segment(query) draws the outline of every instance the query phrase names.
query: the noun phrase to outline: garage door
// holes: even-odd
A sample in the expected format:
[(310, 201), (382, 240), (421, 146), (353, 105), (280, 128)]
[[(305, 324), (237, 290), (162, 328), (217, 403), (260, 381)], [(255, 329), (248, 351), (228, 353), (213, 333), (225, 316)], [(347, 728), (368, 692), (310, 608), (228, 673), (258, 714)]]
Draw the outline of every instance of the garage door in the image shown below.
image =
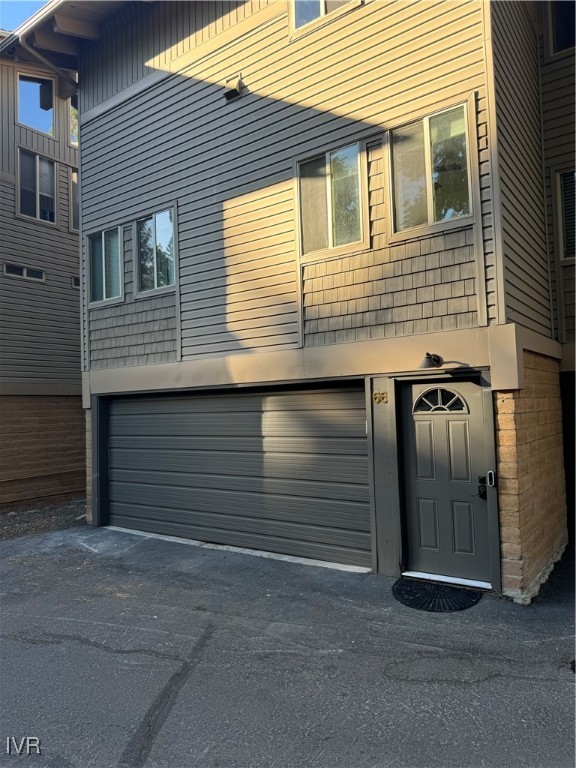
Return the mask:
[(368, 470), (364, 393), (362, 389), (338, 388), (330, 389), (127, 398), (111, 401), (109, 417), (109, 521), (112, 525), (224, 544), (364, 566), (371, 566)]

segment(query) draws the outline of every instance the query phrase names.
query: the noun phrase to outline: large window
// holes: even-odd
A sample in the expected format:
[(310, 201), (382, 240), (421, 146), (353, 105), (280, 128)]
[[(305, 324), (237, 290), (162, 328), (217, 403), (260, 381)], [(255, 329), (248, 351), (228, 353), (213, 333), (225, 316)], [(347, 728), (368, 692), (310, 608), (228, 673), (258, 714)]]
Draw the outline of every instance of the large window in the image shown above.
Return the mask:
[(349, 0), (294, 0), (294, 24), (297, 29), (309, 23), (314, 20), (330, 13), (349, 3)]
[(174, 242), (174, 232), (173, 211), (168, 209), (137, 221), (139, 281), (139, 291), (148, 291), (173, 285), (175, 281)]
[(95, 302), (121, 297), (122, 288), (121, 263), (121, 253), (118, 228), (113, 228), (88, 237), (90, 270), (90, 301)]
[(19, 158), (19, 208), (20, 214), (49, 222), (55, 222), (55, 169), (54, 162), (38, 155), (20, 149)]
[(18, 122), (35, 130), (50, 135), (54, 135), (54, 80), (47, 78), (18, 74)]
[(362, 237), (362, 212), (360, 158), (360, 149), (358, 143), (328, 153), (309, 161), (301, 163), (299, 167), (300, 202), (302, 243), (302, 253), (307, 254), (317, 251), (334, 248), (361, 241)]
[(572, 259), (576, 257), (575, 241), (575, 208), (576, 204), (575, 193), (575, 172), (564, 172), (559, 174), (560, 197), (561, 213), (561, 259)]
[(552, 32), (552, 45), (554, 53), (558, 53), (575, 47), (575, 5), (573, 0), (554, 0), (550, 4), (550, 9)]
[(471, 212), (465, 106), (461, 106), (429, 117), (393, 131), (391, 137), (391, 155), (393, 183), (394, 222), (395, 232), (468, 216)]

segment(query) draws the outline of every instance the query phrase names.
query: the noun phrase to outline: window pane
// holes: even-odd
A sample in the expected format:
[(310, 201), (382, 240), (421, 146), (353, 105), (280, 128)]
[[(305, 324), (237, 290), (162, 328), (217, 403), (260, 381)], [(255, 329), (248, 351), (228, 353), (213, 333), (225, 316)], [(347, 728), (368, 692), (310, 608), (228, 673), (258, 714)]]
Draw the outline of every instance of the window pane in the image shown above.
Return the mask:
[(104, 233), (104, 243), (105, 251), (104, 255), (105, 263), (105, 298), (108, 299), (120, 296), (120, 263), (119, 252), (118, 229), (109, 230)]
[(425, 170), (424, 125), (420, 122), (394, 131), (392, 141), (393, 163), (394, 200), (396, 230), (401, 230), (424, 224), (428, 222)]
[(334, 246), (355, 242), (361, 239), (360, 205), (358, 161), (359, 150), (357, 144), (331, 153), (330, 158), (332, 194), (333, 242)]
[(99, 301), (104, 298), (103, 283), (102, 236), (99, 234), (89, 238), (90, 277), (91, 297), (91, 301)]
[(20, 212), (25, 215), (36, 217), (36, 160), (35, 155), (22, 151), (20, 153)]
[(54, 163), (43, 158), (39, 158), (39, 218), (46, 221), (55, 222), (54, 189)]
[(78, 171), (71, 171), (71, 227), (75, 230), (79, 230), (79, 198), (78, 175)]
[(295, 24), (296, 28), (300, 27), (319, 17), (321, 14), (321, 0), (295, 0)]
[(71, 145), (76, 146), (78, 145), (79, 138), (78, 115), (78, 96), (72, 96), (69, 105), (69, 140)]
[(571, 48), (575, 47), (575, 6), (573, 0), (556, 0), (551, 3), (552, 24), (553, 32), (553, 49), (555, 53)]
[(576, 254), (575, 249), (575, 178), (576, 174), (572, 172), (570, 173), (565, 173), (561, 175), (561, 197), (563, 228), (563, 258), (574, 258)]
[(300, 165), (300, 197), (302, 228), (302, 241), (304, 254), (328, 247), (328, 224), (326, 178), (325, 168), (326, 164), (325, 156)]
[(139, 271), (140, 273), (139, 286), (140, 291), (150, 290), (156, 287), (154, 277), (154, 242), (153, 217), (138, 221), (137, 224), (138, 237), (139, 259)]
[(430, 118), (430, 128), (434, 206), (434, 221), (444, 221), (470, 214), (470, 207), (468, 183), (466, 138), (464, 106)]
[(31, 268), (27, 268), (26, 272), (26, 276), (30, 279), (40, 280), (44, 280), (44, 272), (41, 270)]
[(30, 76), (19, 75), (18, 121), (36, 130), (52, 135), (53, 131), (53, 81), (47, 79)]
[(172, 211), (168, 210), (155, 215), (156, 233), (156, 254), (157, 276), (157, 287), (172, 285), (175, 279), (174, 274), (174, 261), (173, 230)]

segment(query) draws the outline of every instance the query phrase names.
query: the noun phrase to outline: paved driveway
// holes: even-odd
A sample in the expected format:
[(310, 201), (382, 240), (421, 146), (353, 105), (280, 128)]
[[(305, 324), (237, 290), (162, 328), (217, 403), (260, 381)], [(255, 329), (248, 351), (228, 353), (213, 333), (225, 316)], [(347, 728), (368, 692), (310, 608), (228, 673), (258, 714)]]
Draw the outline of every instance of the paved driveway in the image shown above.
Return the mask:
[[(526, 608), (488, 595), (471, 610), (453, 614), (431, 614), (404, 608), (391, 597), (392, 580), (163, 541), (110, 530), (86, 528), (15, 539), (0, 543), (2, 598), (2, 650), (0, 766), (49, 766), (53, 768), (190, 768), (463, 768), (521, 766), (528, 768), (568, 768), (573, 765), (573, 630), (572, 565), (564, 562), (541, 600)], [(14, 737), (19, 746), (24, 735), (40, 738), (42, 754), (23, 757), (6, 753), (6, 739)]]

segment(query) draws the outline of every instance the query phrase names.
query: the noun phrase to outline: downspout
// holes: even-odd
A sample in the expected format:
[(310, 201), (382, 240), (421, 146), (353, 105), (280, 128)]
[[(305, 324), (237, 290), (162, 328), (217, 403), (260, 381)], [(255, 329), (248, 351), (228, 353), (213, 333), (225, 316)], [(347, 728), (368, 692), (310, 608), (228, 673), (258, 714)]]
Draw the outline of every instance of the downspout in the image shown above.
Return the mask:
[[(58, 88), (60, 98), (66, 99), (77, 93), (78, 87), (78, 83), (65, 73), (52, 64), (48, 59), (43, 56), (26, 41), (24, 33), (18, 37), (19, 43), (23, 48), (46, 67), (56, 74), (58, 78)], [(69, 87), (67, 88), (61, 88), (61, 80)]]

